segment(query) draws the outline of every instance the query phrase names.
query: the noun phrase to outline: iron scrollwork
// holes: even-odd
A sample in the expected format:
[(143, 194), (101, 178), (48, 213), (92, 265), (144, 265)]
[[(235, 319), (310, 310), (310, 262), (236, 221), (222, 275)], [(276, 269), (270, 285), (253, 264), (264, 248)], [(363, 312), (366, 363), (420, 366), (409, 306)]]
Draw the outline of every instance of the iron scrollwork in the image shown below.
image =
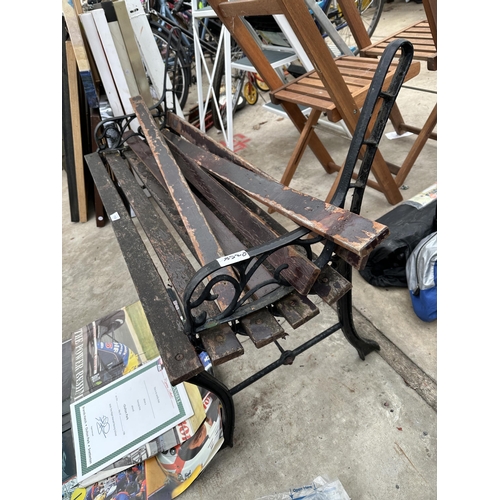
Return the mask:
[[(219, 258), (200, 268), (191, 279), (184, 292), (183, 303), (186, 320), (184, 325), (186, 334), (194, 341), (197, 333), (222, 323), (230, 322), (273, 304), (277, 300), (289, 294), (294, 289), (283, 276), (282, 272), (288, 268), (288, 264), (284, 263), (274, 269), (267, 280), (260, 281), (257, 285), (249, 286), (250, 280), (262, 265), (268, 270), (265, 264), (269, 256), (279, 250), (289, 246), (299, 246), (303, 248), (308, 258), (312, 259), (312, 245), (324, 239), (320, 236), (316, 237), (309, 237), (310, 230), (303, 228), (298, 228), (268, 243)], [(228, 305), (218, 314), (207, 318), (207, 312), (202, 309), (199, 313), (194, 312), (206, 302), (212, 302), (218, 298), (218, 294), (214, 292), (217, 285), (222, 283), (229, 284), (232, 295)], [(255, 299), (255, 294), (266, 287), (266, 293)]]
[[(98, 123), (94, 131), (94, 136), (99, 152), (106, 150), (119, 150), (124, 149), (126, 140), (131, 137), (136, 136), (145, 137), (140, 126), (136, 127), (136, 132), (133, 131), (132, 123), (136, 118), (136, 113), (107, 118)], [(173, 66), (165, 64), (162, 95), (156, 103), (149, 108), (153, 117), (157, 120), (159, 128), (162, 129), (166, 127), (168, 112), (175, 112), (175, 102), (174, 89), (172, 85), (168, 89), (167, 82), (169, 68), (173, 73), (173, 79), (175, 82), (175, 74), (177, 70), (177, 59)], [(166, 54), (168, 54), (172, 51), (179, 53), (180, 39), (178, 28), (173, 28), (169, 33)], [(172, 49), (174, 42), (178, 45)]]

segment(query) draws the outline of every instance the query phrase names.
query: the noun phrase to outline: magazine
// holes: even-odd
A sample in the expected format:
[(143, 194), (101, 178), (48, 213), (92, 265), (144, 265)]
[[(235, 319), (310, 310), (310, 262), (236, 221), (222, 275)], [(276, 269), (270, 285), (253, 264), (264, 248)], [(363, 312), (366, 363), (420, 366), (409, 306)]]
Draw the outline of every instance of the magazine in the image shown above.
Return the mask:
[[(75, 453), (70, 420), (70, 404), (75, 402), (138, 368), (148, 361), (158, 357), (159, 353), (141, 304), (137, 302), (87, 325), (74, 333), (71, 341), (63, 342), (63, 441), (63, 491), (74, 489), (76, 481)], [(94, 483), (155, 455), (159, 452), (168, 450), (192, 437), (205, 419), (205, 412), (198, 387), (188, 383), (183, 384), (193, 410), (194, 415), (147, 443), (138, 447), (97, 474), (82, 482), (82, 486)]]
[[(159, 353), (144, 312), (140, 302), (137, 302), (85, 326), (72, 334), (72, 376), (71, 403), (75, 402), (107, 384), (129, 373), (148, 361), (158, 357)], [(190, 384), (184, 384), (194, 411), (194, 415), (174, 428), (165, 435), (156, 440), (156, 444), (151, 445), (160, 449), (168, 449), (175, 444), (179, 444), (193, 435), (205, 417), (198, 391), (193, 387), (189, 388)]]
[(171, 500), (177, 497), (188, 488), (206, 467), (223, 444), (223, 431), (220, 406), (219, 400), (210, 392), (198, 387), (199, 392), (207, 411), (205, 420), (193, 437), (165, 452), (160, 453), (141, 462), (133, 465), (109, 477), (103, 478), (90, 485), (85, 486), (73, 484), (63, 485), (63, 500), (71, 500), (91, 498), (95, 500), (113, 499), (118, 500), (133, 498), (137, 500)]

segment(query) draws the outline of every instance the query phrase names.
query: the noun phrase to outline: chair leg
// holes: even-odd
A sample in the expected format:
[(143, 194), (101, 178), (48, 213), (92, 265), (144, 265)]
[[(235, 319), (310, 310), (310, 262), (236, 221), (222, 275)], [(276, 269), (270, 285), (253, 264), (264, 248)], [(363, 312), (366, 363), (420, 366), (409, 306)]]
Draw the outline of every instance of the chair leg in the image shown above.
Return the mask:
[[(322, 113), (320, 110), (312, 110), (302, 128), (299, 139), (295, 146), (289, 161), (280, 181), (284, 186), (289, 186), (307, 146), (309, 145), (314, 152), (311, 142), (313, 137), (319, 140), (315, 134), (314, 127), (317, 123)], [(326, 166), (322, 164), (326, 172), (330, 174), (339, 169), (340, 167), (335, 164), (332, 160)], [(272, 214), (276, 211), (271, 208), (268, 208), (268, 213)], [(324, 145), (320, 142), (321, 147), (324, 148)]]
[(391, 111), (390, 116), (390, 120), (394, 128), (396, 133), (399, 135), (401, 135), (406, 131), (404, 127), (405, 123), (401, 113), (397, 105), (397, 103), (394, 103), (394, 105)]
[(399, 188), (402, 185), (414, 164), (422, 149), (431, 135), (437, 123), (437, 104), (436, 104), (417, 137), (413, 145), (398, 172), (395, 178), (396, 183)]
[[(340, 168), (333, 160), (324, 145), (316, 134), (314, 129), (310, 135), (310, 136), (308, 145), (317, 158), (320, 163), (329, 175)], [(301, 134), (306, 123), (306, 119), (303, 114), (298, 105), (292, 103), (282, 102), (281, 105), (285, 110), (292, 122)]]
[(281, 179), (281, 183), (286, 186), (289, 186), (292, 178), (304, 153), (310, 139), (311, 135), (314, 131), (314, 127), (317, 123), (321, 115), (321, 110), (312, 110), (300, 135), (298, 142), (297, 142), (286, 168)]

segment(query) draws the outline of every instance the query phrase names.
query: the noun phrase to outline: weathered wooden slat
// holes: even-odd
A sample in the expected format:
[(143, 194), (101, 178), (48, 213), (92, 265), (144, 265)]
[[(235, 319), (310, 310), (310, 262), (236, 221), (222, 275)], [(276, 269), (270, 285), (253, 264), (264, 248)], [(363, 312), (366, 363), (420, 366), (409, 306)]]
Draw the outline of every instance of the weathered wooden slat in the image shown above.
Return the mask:
[(169, 128), (190, 142), (216, 155), (231, 161), (236, 164), (244, 167), (250, 170), (254, 169), (253, 165), (243, 158), (202, 132), (193, 125), (184, 119), (182, 119), (174, 113), (168, 111), (167, 116), (167, 123)]
[[(245, 327), (250, 338), (259, 346), (265, 345), (275, 339), (281, 337), (280, 329), (276, 327), (274, 318), (265, 317), (262, 312), (259, 316), (260, 325), (267, 325), (267, 330), (262, 326), (258, 326), (256, 332), (251, 331), (254, 323), (246, 323)], [(244, 246), (227, 228), (223, 234), (219, 234), (217, 230), (222, 231), (214, 219), (214, 215), (209, 211), (203, 210), (203, 205), (197, 200), (216, 237), (220, 243), (225, 254), (230, 254), (245, 248)], [(283, 306), (277, 300), (276, 307), (294, 329), (296, 328), (320, 312), (309, 306), (293, 311), (286, 307), (287, 301)], [(133, 147), (135, 152), (141, 155), (142, 159), (157, 172), (156, 176), (161, 177), (149, 147), (142, 141), (135, 137), (128, 140), (128, 144)], [(220, 192), (223, 188), (211, 177), (203, 171), (199, 171), (207, 185), (220, 191), (216, 197), (223, 200), (223, 204), (227, 202)], [(147, 173), (138, 170), (138, 175), (155, 197), (161, 205), (161, 196), (147, 178)], [(292, 249), (289, 250), (297, 258), (304, 260), (313, 271), (315, 275), (320, 274), (315, 271), (319, 269)], [(236, 219), (241, 222), (240, 216), (251, 217), (251, 212), (244, 213), (236, 212)], [(258, 272), (257, 279), (264, 280), (268, 279), (270, 275), (262, 276)], [(256, 299), (270, 290), (263, 289), (256, 295)], [(268, 232), (269, 240), (277, 237), (275, 232)], [(137, 159), (133, 160), (133, 155), (125, 155), (131, 158), (133, 164), (137, 165)], [(253, 286), (257, 283), (253, 279), (249, 286)], [(296, 303), (303, 304), (298, 297)], [(166, 188), (163, 178), (162, 183)], [(278, 261), (278, 265), (284, 262)], [(234, 214), (234, 210), (229, 211)], [(170, 211), (173, 208), (169, 206)], [(243, 224), (245, 227), (249, 224)]]
[[(216, 180), (201, 169), (195, 162), (196, 157), (183, 155), (179, 145), (185, 141), (171, 134), (163, 132), (174, 155), (177, 154), (178, 162), (186, 177), (203, 195), (210, 203), (214, 207), (225, 216), (225, 221), (229, 220), (232, 227), (237, 227), (245, 236), (246, 242), (251, 242), (249, 246), (254, 246), (270, 242), (277, 237), (277, 234), (264, 224), (262, 220), (245, 207)], [(289, 267), (283, 271), (283, 277), (302, 294), (307, 294), (320, 272), (319, 268), (293, 248), (288, 247), (280, 250), (269, 257), (269, 261), (275, 268), (286, 262)]]
[[(103, 164), (98, 153), (90, 153), (85, 159), (97, 187), (116, 236), (152, 331), (171, 383), (175, 385), (190, 378), (204, 369), (193, 347), (183, 332), (183, 326), (173, 304), (169, 298), (162, 280), (156, 269), (142, 240)], [(164, 307), (157, 307), (160, 302)]]
[[(261, 309), (241, 319), (241, 322), (246, 332), (256, 347), (259, 348), (283, 336), (283, 329), (276, 320), (274, 316), (266, 309)], [(225, 253), (230, 254), (245, 249), (241, 243), (208, 208), (198, 201), (215, 234), (220, 242)], [(249, 286), (252, 287), (268, 279), (270, 274), (260, 267), (256, 273), (249, 281)], [(254, 298), (260, 298), (277, 287), (266, 287), (259, 290), (254, 294)], [(281, 290), (285, 291), (284, 286)]]
[[(184, 241), (188, 247), (193, 245), (190, 240), (180, 219), (174, 220), (169, 218), (173, 203), (168, 193), (140, 161), (135, 156), (128, 151), (127, 160), (153, 197), (172, 224), (176, 228), (179, 235), (184, 235)], [(220, 364), (228, 360), (242, 355), (244, 351), (235, 333), (229, 327), (223, 328), (224, 336), (218, 339), (216, 343), (217, 349), (213, 349), (214, 343), (212, 340), (215, 335), (219, 335), (220, 331), (219, 327), (215, 327), (215, 332), (211, 329), (199, 333), (202, 342), (214, 365)], [(181, 298), (190, 277), (196, 272), (192, 266), (186, 269), (185, 274), (177, 277), (183, 278), (183, 282), (179, 283), (179, 289), (178, 294)], [(210, 317), (217, 315), (220, 312), (214, 303), (205, 303), (204, 309)], [(171, 248), (176, 250), (171, 260), (176, 260), (177, 255), (182, 254), (182, 250), (174, 245)], [(142, 218), (138, 210), (133, 206), (141, 223)], [(160, 259), (165, 268), (165, 263)], [(194, 247), (192, 252), (194, 256)]]
[(192, 242), (187, 233), (173, 201), (169, 193), (161, 183), (151, 172), (147, 167), (133, 152), (125, 151), (124, 155), (131, 167), (138, 176), (160, 207), (162, 211), (176, 230), (180, 237), (186, 245), (196, 260), (197, 256)]
[(371, 221), (346, 210), (339, 208), (290, 188), (284, 186), (262, 172), (258, 173), (248, 170), (223, 159), (217, 157), (185, 141), (179, 141), (179, 147), (184, 153), (192, 157), (197, 157), (196, 162), (205, 169), (217, 177), (233, 185), (261, 203), (288, 217), (296, 223), (313, 231), (336, 243), (340, 246), (362, 257), (366, 255), (381, 241), (388, 235), (388, 228), (375, 221)]
[(243, 348), (236, 336), (232, 331), (228, 324), (222, 324), (214, 327), (201, 333), (202, 343), (214, 366), (220, 365), (237, 357), (244, 353)]
[[(275, 332), (279, 331), (278, 325), (275, 319), (267, 309), (254, 312), (255, 317), (259, 319), (260, 324), (264, 324), (267, 325), (267, 334), (264, 339), (272, 338), (276, 338), (277, 333)], [(139, 152), (153, 169), (155, 175), (160, 181), (159, 171), (152, 163), (151, 153), (147, 154), (148, 145), (144, 144), (139, 145), (139, 144), (132, 140), (127, 141), (134, 146), (135, 150)], [(254, 335), (250, 330), (249, 334), (253, 341), (255, 338), (260, 346), (262, 336), (264, 336), (264, 329), (260, 328)], [(226, 287), (227, 296), (225, 298), (225, 302), (221, 304), (221, 309), (230, 301), (232, 289), (231, 287)], [(231, 339), (228, 341), (229, 347), (222, 349), (226, 353), (230, 347), (236, 345), (237, 339)], [(221, 246), (221, 249), (224, 254), (233, 253), (235, 250), (228, 250)], [(227, 241), (231, 235), (226, 232), (222, 237)], [(210, 316), (215, 316), (214, 311), (207, 311)], [(193, 196), (193, 198), (201, 209), (199, 202), (200, 201)], [(216, 233), (215, 235), (212, 231), (212, 227), (210, 230), (214, 236), (217, 241)], [(167, 189), (165, 179), (163, 179), (163, 184)], [(194, 272), (190, 272), (189, 277), (193, 276)], [(212, 215), (205, 212), (206, 215), (210, 216)], [(242, 250), (241, 246), (237, 250)]]
[[(307, 297), (300, 295), (290, 287), (280, 287), (284, 291), (288, 288), (288, 291), (282, 299), (278, 299), (273, 303), (278, 311), (294, 329), (308, 321), (319, 313), (319, 309)], [(253, 316), (259, 321), (246, 322), (242, 319), (242, 324), (257, 347), (260, 347), (272, 341), (282, 337), (282, 328), (275, 325), (276, 320), (265, 320), (261, 317)], [(206, 207), (199, 201), (200, 205), (204, 210), (205, 215), (215, 233), (222, 245), (225, 253), (230, 254), (246, 248), (226, 226)], [(257, 270), (255, 274), (249, 281), (250, 288), (271, 278), (271, 274), (261, 266)], [(255, 298), (259, 298), (270, 292), (278, 287), (278, 285), (269, 285), (259, 289), (255, 293)], [(254, 333), (252, 325), (267, 325), (267, 332), (263, 326), (258, 326)], [(223, 233), (219, 236), (219, 231)]]
[[(136, 215), (172, 284), (179, 297), (182, 297), (190, 278), (196, 271), (182, 251), (176, 240), (170, 233), (164, 222), (163, 222), (132, 174), (129, 170), (125, 160), (117, 153), (110, 152), (105, 154), (107, 161)], [(224, 359), (229, 355), (233, 358), (243, 354), (243, 349), (232, 329), (226, 328), (224, 340), (218, 343), (220, 349), (224, 350)], [(207, 303), (204, 308), (208, 314), (213, 316), (219, 313), (214, 303)], [(216, 357), (219, 353), (218, 350), (211, 359), (214, 363), (224, 362)], [(199, 335), (204, 343), (204, 333)]]
[(127, 163), (118, 152), (106, 152), (105, 157), (120, 187), (134, 211), (149, 240), (178, 295), (182, 297), (187, 284), (188, 276), (194, 275), (195, 270), (166, 226), (129, 169)]
[(220, 8), (226, 16), (241, 16), (264, 15), (272, 15), (282, 13), (281, 9), (275, 0), (234, 0), (230, 3), (221, 4)]
[(287, 334), (272, 315), (269, 317), (263, 317), (257, 313), (251, 313), (240, 319), (240, 321), (243, 328), (257, 348), (261, 348), (277, 339), (282, 338)]
[[(264, 210), (252, 200), (234, 186), (229, 184), (225, 184), (225, 188), (236, 198), (252, 212), (256, 214), (260, 218), (280, 236), (284, 235), (288, 230), (284, 227), (266, 211)], [(357, 255), (349, 251), (344, 248), (334, 244), (334, 253), (356, 269), (363, 269), (369, 256), (361, 258)], [(318, 256), (314, 256), (315, 259)]]
[[(319, 297), (330, 306), (334, 304), (346, 293), (352, 289), (352, 284), (334, 269), (327, 264), (322, 270), (311, 289), (311, 292)], [(283, 226), (255, 203), (233, 187), (230, 186), (226, 188), (239, 202), (249, 210), (256, 215), (272, 229), (276, 237), (281, 236), (288, 231)], [(294, 329), (303, 323), (293, 323), (293, 317), (296, 313), (288, 314), (289, 307), (281, 307), (281, 300), (274, 305)], [(337, 248), (340, 257), (349, 262), (352, 254), (342, 252), (344, 248)], [(290, 297), (295, 297), (302, 299), (303, 297), (297, 294), (291, 294)], [(301, 315), (305, 314), (302, 309)], [(313, 258), (318, 257), (313, 254)], [(239, 232), (232, 230), (235, 233)]]
[[(130, 99), (138, 120), (153, 154), (181, 218), (192, 241), (200, 262), (204, 265), (224, 255), (222, 249), (214, 236), (177, 164), (171, 154), (149, 110), (141, 96), (135, 96)], [(227, 283), (221, 282), (214, 286), (214, 291), (218, 296), (217, 301), (223, 311), (230, 303), (233, 295), (232, 288)], [(221, 274), (215, 270), (214, 275)]]
[(274, 304), (279, 314), (283, 316), (291, 326), (295, 329), (303, 325), (308, 321), (319, 314), (320, 312), (317, 306), (306, 296), (296, 293), (294, 294), (290, 294)]
[(352, 284), (331, 267), (328, 265), (323, 268), (321, 273), (311, 291), (316, 294), (329, 305), (333, 305), (335, 303), (347, 292), (352, 289)]

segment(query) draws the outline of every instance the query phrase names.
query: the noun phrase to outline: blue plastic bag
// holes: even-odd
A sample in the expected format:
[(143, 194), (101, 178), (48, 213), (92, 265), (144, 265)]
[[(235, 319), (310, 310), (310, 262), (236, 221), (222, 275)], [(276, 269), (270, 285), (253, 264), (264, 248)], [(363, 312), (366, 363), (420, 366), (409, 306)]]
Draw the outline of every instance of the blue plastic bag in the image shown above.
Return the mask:
[(437, 232), (434, 232), (420, 241), (411, 254), (406, 265), (406, 271), (408, 286), (413, 307), (416, 314), (423, 321), (430, 322), (437, 319)]

